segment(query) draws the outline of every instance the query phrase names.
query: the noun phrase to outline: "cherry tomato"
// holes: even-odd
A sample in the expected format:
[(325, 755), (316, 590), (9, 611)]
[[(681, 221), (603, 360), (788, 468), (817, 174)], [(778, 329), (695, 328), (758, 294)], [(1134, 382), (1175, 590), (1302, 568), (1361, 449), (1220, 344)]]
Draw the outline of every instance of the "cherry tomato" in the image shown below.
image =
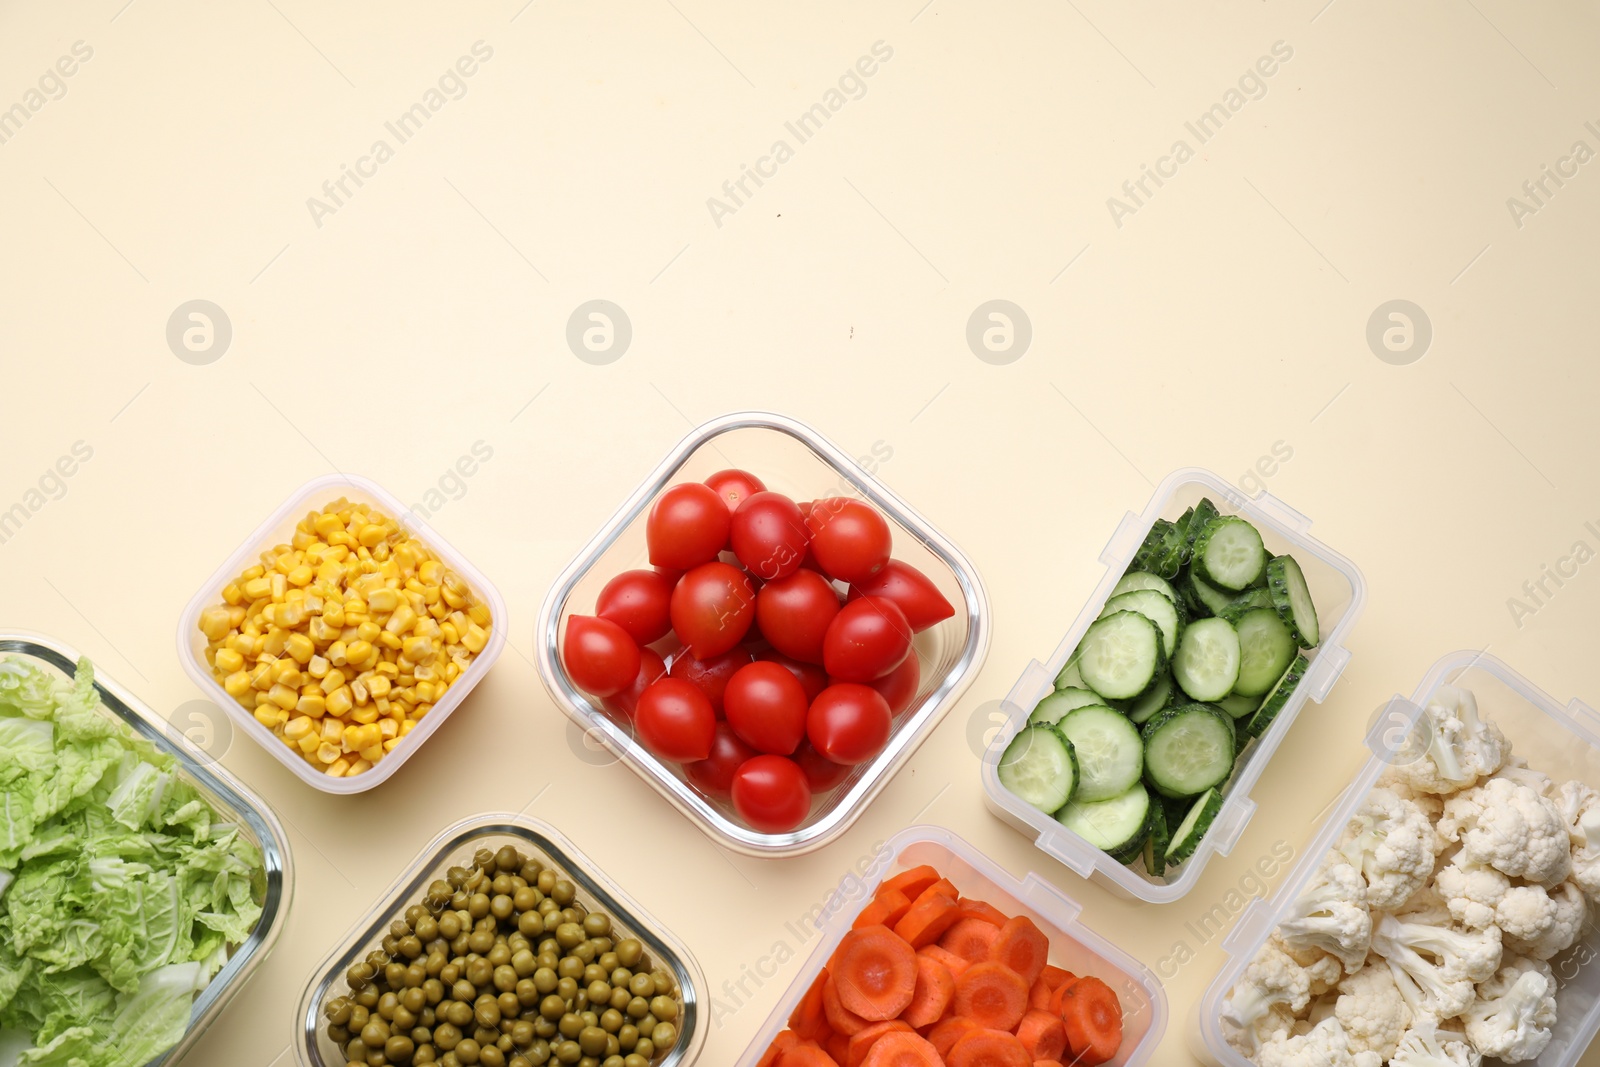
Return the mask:
[(597, 600), (596, 615), (615, 623), (629, 633), (639, 644), (644, 645), (658, 640), (671, 630), (670, 599), (674, 583), (665, 576), (653, 570), (630, 570), (613, 577), (603, 588)]
[(670, 617), (677, 636), (686, 643), (697, 658), (708, 659), (734, 648), (745, 636), (755, 616), (755, 590), (748, 576), (732, 565), (718, 561), (703, 564), (687, 572), (674, 589), (670, 602)]
[(882, 751), (890, 735), (892, 719), (888, 704), (878, 692), (864, 685), (849, 683), (838, 683), (830, 686), (812, 703), (807, 716), (807, 737), (822, 757), (838, 764), (853, 765), (869, 761)]
[(737, 812), (752, 828), (765, 833), (786, 833), (798, 827), (809, 813), (811, 792), (805, 775), (794, 761), (783, 756), (759, 754), (746, 761), (735, 773), (731, 789), (732, 801)]
[(848, 583), (861, 583), (883, 568), (890, 559), (892, 536), (886, 520), (872, 506), (850, 498), (835, 497), (816, 500), (805, 518), (811, 537), (811, 548), (817, 562), (829, 576)]
[(884, 697), (893, 715), (898, 715), (911, 706), (920, 686), (920, 664), (918, 656), (913, 651), (896, 669), (881, 677), (865, 683)]
[(572, 615), (568, 618), (562, 652), (567, 673), (577, 687), (594, 696), (604, 698), (624, 689), (633, 681), (639, 670), (640, 652), (638, 645), (629, 634), (614, 622), (589, 616)]
[(668, 488), (655, 502), (647, 518), (646, 533), (649, 561), (659, 567), (687, 570), (715, 559), (727, 543), (732, 518), (717, 493), (702, 483), (685, 483)]
[(724, 694), (729, 681), (740, 669), (752, 661), (752, 657), (748, 650), (738, 647), (704, 661), (695, 658), (690, 650), (684, 649), (672, 662), (670, 675), (693, 684), (705, 694), (719, 719), (724, 713)]
[(805, 736), (808, 702), (800, 681), (782, 665), (768, 662), (753, 662), (741, 668), (728, 682), (724, 698), (725, 715), (728, 723), (742, 740), (760, 752), (782, 755), (790, 755)]
[(740, 469), (727, 469), (716, 473), (705, 479), (705, 484), (713, 490), (726, 505), (730, 515), (748, 498), (766, 490), (764, 483), (754, 475)]
[(716, 726), (710, 753), (706, 759), (685, 764), (683, 770), (689, 781), (703, 791), (714, 796), (726, 798), (730, 795), (734, 776), (740, 766), (757, 753), (740, 739), (727, 722), (719, 722)]
[(875, 597), (864, 597), (842, 608), (829, 625), (824, 642), (824, 665), (831, 679), (847, 682), (868, 682), (886, 675), (900, 665), (910, 652), (912, 633), (903, 613), (893, 601)]
[(780, 664), (790, 671), (800, 682), (805, 693), (808, 705), (829, 683), (826, 673), (820, 666), (796, 660), (774, 649), (768, 649), (755, 654), (755, 660)]
[(862, 596), (880, 596), (894, 601), (903, 611), (914, 632), (921, 632), (943, 620), (954, 616), (956, 610), (931, 581), (920, 571), (906, 563), (891, 559), (879, 572), (865, 581), (851, 586), (848, 599), (854, 600)]
[(801, 743), (793, 758), (806, 777), (810, 789), (813, 794), (825, 793), (838, 785), (851, 773), (851, 767), (833, 762), (823, 757), (807, 739)]
[(650, 751), (663, 758), (679, 762), (690, 762), (706, 759), (711, 751), (717, 719), (706, 696), (695, 686), (680, 679), (665, 677), (657, 680), (645, 689), (639, 698), (634, 720), (640, 739)]
[(792, 500), (780, 493), (764, 491), (747, 498), (732, 516), (730, 537), (732, 549), (741, 563), (756, 577), (769, 581), (791, 574), (799, 568), (809, 546), (809, 535), (804, 518)]
[(651, 648), (640, 648), (640, 667), (632, 684), (601, 701), (607, 709), (631, 721), (635, 713), (639, 697), (648, 686), (667, 673), (666, 666), (661, 656)]
[(763, 634), (773, 647), (787, 655), (805, 662), (819, 663), (823, 660), (824, 638), (830, 624), (841, 608), (838, 594), (829, 581), (817, 571), (799, 570), (788, 576), (765, 584), (757, 594), (756, 613)]

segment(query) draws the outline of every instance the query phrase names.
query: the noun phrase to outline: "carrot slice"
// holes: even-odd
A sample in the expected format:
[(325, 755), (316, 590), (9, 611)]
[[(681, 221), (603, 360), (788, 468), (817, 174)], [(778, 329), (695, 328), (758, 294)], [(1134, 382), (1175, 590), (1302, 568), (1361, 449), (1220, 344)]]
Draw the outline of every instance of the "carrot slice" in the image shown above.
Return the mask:
[(937, 883), (923, 893), (894, 927), (894, 932), (915, 948), (920, 948), (937, 940), (954, 923), (956, 907), (954, 897), (943, 895)]
[(1008, 1032), (1014, 1030), (1027, 1010), (1028, 986), (1020, 975), (996, 961), (973, 963), (956, 983), (954, 1011), (986, 1028)]
[(937, 944), (930, 944), (918, 949), (919, 956), (924, 956), (942, 964), (950, 973), (952, 977), (958, 979), (961, 975), (970, 965), (971, 961), (948, 950)]
[(1053, 965), (1047, 965), (1041, 970), (1041, 977), (1048, 985), (1052, 991), (1059, 987), (1064, 981), (1076, 977), (1071, 972)]
[(831, 1031), (823, 1005), (823, 988), (830, 975), (825, 968), (818, 975), (801, 999), (788, 1020), (789, 1027), (799, 1038), (820, 1041), (824, 1040)]
[(932, 1045), (926, 1040), (911, 1032), (894, 1032), (886, 1035), (873, 1044), (861, 1067), (944, 1067), (941, 1059)]
[(909, 899), (913, 900), (928, 887), (941, 880), (939, 872), (931, 865), (922, 865), (905, 871), (883, 881), (876, 890), (876, 895), (881, 895), (890, 890), (899, 890)]
[(958, 901), (958, 907), (961, 911), (961, 919), (971, 918), (982, 920), (996, 926), (1001, 926), (1008, 921), (1008, 917), (993, 905), (981, 900), (963, 898)]
[(845, 1058), (841, 1063), (846, 1067), (859, 1067), (874, 1044), (880, 1039), (891, 1033), (898, 1032), (910, 1032), (912, 1028), (906, 1023), (900, 1020), (889, 1020), (871, 1024), (848, 1039), (848, 1047)]
[(1064, 1067), (1059, 1061), (1053, 1060), (1036, 1060), (1031, 1067)]
[(1032, 921), (1024, 916), (1017, 916), (1007, 921), (1000, 929), (997, 937), (990, 947), (989, 958), (1003, 964), (1019, 974), (1031, 985), (1038, 977), (1046, 964), (1049, 950), (1049, 941)]
[(1061, 1015), (1068, 1044), (1076, 1063), (1089, 1067), (1109, 1061), (1116, 1055), (1122, 1040), (1122, 1010), (1115, 993), (1100, 978), (1084, 977), (1065, 989), (1062, 998)]
[(954, 997), (955, 979), (943, 964), (927, 956), (919, 955), (917, 959), (917, 976), (913, 999), (901, 1015), (901, 1019), (914, 1028), (929, 1026), (938, 1021), (945, 1013)]
[(798, 1044), (801, 1039), (791, 1030), (784, 1030), (778, 1034), (762, 1057), (757, 1063), (755, 1067), (775, 1067), (784, 1052)]
[(946, 1058), (947, 1067), (1032, 1067), (1033, 1060), (1020, 1040), (1011, 1033), (997, 1030), (977, 1029), (962, 1036), (951, 1048)]
[(848, 1058), (848, 1054), (850, 1037), (842, 1033), (832, 1032), (825, 1043), (825, 1047), (829, 1054), (838, 1064), (845, 1064)]
[(951, 1016), (938, 1023), (927, 1032), (927, 1038), (941, 1057), (947, 1056), (950, 1049), (959, 1038), (968, 1032), (980, 1029), (974, 1021), (958, 1016)]
[(849, 1036), (853, 1035), (868, 1025), (868, 1021), (858, 1016), (843, 1006), (839, 996), (835, 979), (830, 975), (824, 986), (823, 993), (823, 1005), (825, 1014), (829, 1024), (835, 1032)]
[(911, 1002), (915, 990), (917, 970), (915, 949), (909, 942), (883, 926), (871, 926), (845, 933), (837, 955), (838, 965), (832, 977), (842, 1006), (869, 1022), (896, 1018)]
[(1060, 1016), (1044, 1011), (1028, 1011), (1018, 1025), (1016, 1035), (1034, 1060), (1059, 1060), (1067, 1048), (1065, 1028)]
[(940, 940), (942, 947), (974, 963), (988, 959), (989, 949), (999, 937), (999, 927), (981, 919), (966, 918), (954, 923)]
[(853, 930), (867, 926), (880, 925), (892, 928), (905, 914), (911, 905), (911, 900), (901, 891), (892, 889), (877, 896), (863, 908), (852, 925)]
[(1047, 1010), (1055, 1014), (1060, 1014), (1062, 1009), (1062, 1000), (1067, 990), (1081, 979), (1074, 976), (1067, 979), (1053, 991), (1050, 1003)]
[(778, 1067), (839, 1067), (835, 1059), (819, 1046), (811, 1043), (801, 1043), (782, 1054), (778, 1062)]
[(1029, 988), (1028, 1006), (1030, 1011), (1049, 1011), (1053, 992), (1041, 975)]

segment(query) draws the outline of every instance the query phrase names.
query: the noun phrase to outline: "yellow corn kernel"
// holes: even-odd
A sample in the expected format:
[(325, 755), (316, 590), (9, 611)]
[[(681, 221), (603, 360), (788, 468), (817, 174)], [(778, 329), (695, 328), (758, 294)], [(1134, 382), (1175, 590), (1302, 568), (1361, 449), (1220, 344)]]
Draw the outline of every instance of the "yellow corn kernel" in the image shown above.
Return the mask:
[(255, 707), (253, 714), (257, 720), (270, 729), (276, 727), (278, 720), (277, 716), (280, 709), (270, 705)]
[(427, 713), (432, 710), (433, 704), (427, 703), (419, 703), (410, 713), (411, 720), (419, 720), (426, 716)]
[(342, 628), (345, 624), (346, 611), (343, 602), (337, 599), (330, 599), (325, 604), (322, 611), (322, 619), (330, 627), (337, 630)]
[(402, 649), (404, 656), (414, 664), (423, 662), (435, 652), (433, 641), (429, 637), (416, 636), (407, 639), (403, 642)]
[(386, 677), (391, 681), (395, 680), (398, 676), (400, 672), (399, 667), (393, 663), (388, 661), (384, 661), (377, 664), (374, 669), (378, 674)]
[(391, 687), (390, 679), (381, 674), (376, 674), (365, 682), (368, 693), (375, 699), (382, 699), (389, 694)]
[(333, 533), (342, 531), (343, 526), (337, 514), (323, 514), (316, 517), (314, 521), (314, 528), (316, 533), (325, 538)]
[(282, 602), (287, 590), (287, 579), (283, 573), (275, 571), (267, 577), (270, 583), (271, 595), (275, 602)]
[(307, 666), (307, 673), (316, 678), (321, 679), (326, 677), (330, 670), (330, 665), (327, 659), (321, 655), (313, 655)]
[(401, 737), (396, 737), (383, 742), (383, 749), (385, 753), (392, 752), (402, 741)]
[(417, 703), (422, 704), (431, 704), (436, 700), (435, 687), (432, 683), (419, 681), (415, 685), (413, 689)]
[(274, 616), (277, 625), (287, 629), (293, 629), (302, 625), (309, 613), (303, 600), (288, 600), (276, 606)]
[(378, 635), (378, 644), (391, 651), (398, 651), (401, 646), (401, 638), (397, 635), (388, 631), (384, 631)]
[(295, 662), (304, 665), (309, 663), (316, 650), (311, 638), (302, 633), (294, 633), (289, 636), (286, 643), (286, 650)]
[(331, 777), (345, 777), (352, 770), (351, 765), (347, 759), (341, 757), (331, 764), (325, 769), (325, 773)]
[(313, 757), (323, 743), (318, 733), (312, 732), (299, 739), (295, 744), (306, 757)]
[(487, 643), (487, 634), (475, 623), (468, 626), (466, 633), (462, 635), (461, 644), (475, 655), (482, 652)]
[(373, 590), (367, 598), (367, 604), (370, 611), (382, 613), (394, 611), (400, 605), (400, 596), (395, 590), (385, 587), (381, 587)]
[(273, 669), (275, 661), (269, 658), (256, 666), (250, 673), (250, 682), (253, 689), (263, 692), (270, 689), (275, 680)]
[(442, 563), (436, 559), (425, 559), (418, 568), (418, 577), (423, 584), (434, 586), (439, 585), (444, 575), (444, 569)]
[(346, 680), (345, 672), (334, 667), (328, 671), (321, 684), (325, 693), (331, 693), (345, 684)]
[(341, 717), (349, 713), (353, 707), (353, 699), (348, 686), (342, 685), (331, 690), (325, 698), (325, 709), (326, 713), (337, 717)]
[(279, 683), (297, 688), (302, 682), (302, 677), (295, 660), (291, 658), (283, 658), (275, 661), (274, 680)]
[(240, 633), (229, 639), (225, 642), (228, 647), (242, 656), (254, 654), (254, 638), (248, 634)]
[(294, 690), (286, 685), (280, 683), (274, 685), (268, 692), (267, 697), (269, 701), (285, 711), (295, 708), (300, 696)]
[(392, 739), (399, 736), (399, 722), (392, 718), (384, 718), (379, 724), (381, 736), (386, 740)]
[(264, 599), (271, 594), (271, 582), (264, 577), (259, 576), (247, 580), (241, 588), (245, 598), (252, 602)]
[(326, 713), (326, 699), (323, 695), (302, 694), (296, 705), (296, 710), (303, 715), (315, 718), (320, 718)]
[(287, 578), (289, 584), (296, 587), (304, 587), (310, 584), (314, 576), (312, 568), (304, 564), (300, 564), (289, 571)]
[(237, 670), (226, 677), (223, 683), (225, 691), (232, 697), (239, 698), (251, 690), (250, 676), (242, 670)]
[(222, 593), (223, 600), (229, 605), (241, 605), (245, 598), (239, 583), (235, 582), (230, 582), (224, 589)]
[(289, 720), (284, 727), (283, 736), (288, 740), (298, 741), (313, 733), (313, 720), (305, 715), (299, 715)]
[(465, 608), (469, 602), (464, 590), (454, 587), (448, 579), (441, 587), (441, 598), (448, 607), (455, 609)]
[[(373, 646), (365, 639), (350, 643), (344, 650), (344, 661), (358, 667), (365, 663), (372, 654)], [(331, 660), (337, 664), (341, 662), (338, 658)]]
[(349, 718), (360, 724), (369, 724), (376, 721), (380, 713), (378, 708), (373, 704), (369, 704), (362, 706), (358, 706), (350, 713)]
[(242, 669), (244, 661), (242, 655), (230, 648), (219, 648), (215, 654), (215, 667), (229, 675)]
[(403, 738), (415, 727), (416, 724), (413, 718), (409, 718), (399, 724), (399, 736)]
[(225, 638), (232, 627), (230, 623), (228, 608), (221, 606), (212, 606), (205, 609), (201, 612), (198, 627), (210, 642), (217, 642)]
[(370, 770), (373, 762), (363, 758), (351, 763), (347, 769), (346, 776), (355, 776)]
[(309, 621), (306, 630), (310, 640), (318, 647), (327, 647), (339, 634), (339, 629), (330, 625), (324, 618), (317, 616), (312, 616)]
[(440, 634), (440, 638), (445, 645), (453, 645), (458, 643), (460, 635), (458, 630), (453, 621), (446, 620), (439, 623)]
[(370, 643), (378, 639), (379, 634), (383, 632), (381, 627), (369, 619), (362, 622), (357, 626), (358, 638), (363, 641)]
[(467, 610), (468, 617), (480, 626), (487, 628), (491, 625), (492, 617), (486, 605), (480, 602), (475, 602)]
[(343, 666), (348, 662), (348, 648), (344, 640), (336, 640), (327, 649), (327, 660), (336, 667)]
[(287, 633), (280, 630), (274, 630), (264, 635), (262, 649), (264, 653), (275, 658), (283, 653), (287, 640)]
[[(358, 754), (362, 760), (371, 763), (375, 763), (383, 757), (382, 741), (372, 746), (358, 750)], [(355, 766), (359, 766), (359, 763), (352, 766), (352, 773), (356, 773)]]
[(452, 659), (446, 666), (443, 684), (447, 686), (458, 678), (462, 670), (460, 661), (456, 659)]

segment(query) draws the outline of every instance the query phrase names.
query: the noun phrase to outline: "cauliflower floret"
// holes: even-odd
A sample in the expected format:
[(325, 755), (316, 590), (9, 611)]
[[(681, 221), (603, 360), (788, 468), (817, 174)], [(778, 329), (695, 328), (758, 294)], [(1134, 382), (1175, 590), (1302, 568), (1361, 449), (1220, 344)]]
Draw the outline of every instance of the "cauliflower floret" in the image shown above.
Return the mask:
[(1414, 792), (1447, 795), (1475, 785), (1479, 779), (1498, 770), (1508, 755), (1510, 747), (1499, 728), (1479, 718), (1475, 698), (1471, 692), (1444, 684), (1439, 687), (1425, 709), (1419, 728), (1427, 731), (1428, 747), (1426, 753), (1412, 762), (1394, 767), (1389, 773), (1397, 780), (1406, 783)]
[(1417, 805), (1386, 788), (1378, 787), (1371, 790), (1362, 805), (1351, 817), (1337, 847), (1348, 863), (1363, 873), (1367, 884), (1366, 904), (1374, 910), (1386, 910), (1398, 907), (1426, 884), (1433, 872), (1437, 843), (1433, 824)]
[(1365, 905), (1366, 883), (1362, 873), (1340, 859), (1325, 865), (1305, 892), (1294, 903), (1277, 929), (1277, 937), (1286, 945), (1296, 950), (1319, 949), (1338, 958), (1347, 973), (1358, 971), (1364, 963), (1370, 948), (1371, 916)]
[(1328, 1018), (1303, 1035), (1277, 1038), (1263, 1045), (1254, 1060), (1258, 1067), (1382, 1067), (1382, 1058), (1373, 1051), (1352, 1051), (1347, 1035), (1336, 1018)]
[(1444, 898), (1452, 918), (1463, 926), (1479, 929), (1495, 924), (1497, 907), (1511, 887), (1510, 879), (1503, 873), (1489, 866), (1472, 862), (1458, 850), (1451, 862), (1439, 868), (1435, 875), (1433, 887)]
[(1438, 832), (1446, 841), (1463, 843), (1463, 855), (1472, 862), (1489, 865), (1508, 875), (1549, 886), (1562, 882), (1572, 870), (1567, 826), (1554, 802), (1526, 785), (1506, 778), (1489, 778), (1484, 784), (1448, 798)]
[(1508, 758), (1499, 770), (1490, 777), (1509, 779), (1528, 786), (1543, 796), (1553, 797), (1554, 782), (1550, 777), (1531, 768), (1525, 759), (1513, 756)]
[(1389, 912), (1406, 922), (1419, 923), (1440, 926), (1450, 926), (1454, 921), (1449, 909), (1448, 902), (1438, 891), (1434, 885), (1430, 884), (1420, 889), (1399, 907)]
[(1260, 1025), (1269, 1013), (1279, 1009), (1292, 1018), (1306, 1013), (1312, 997), (1331, 990), (1342, 974), (1341, 964), (1334, 956), (1321, 956), (1310, 966), (1303, 965), (1287, 954), (1277, 942), (1269, 940), (1256, 955), (1224, 1003), (1221, 1018), (1230, 1041), (1246, 1055), (1253, 1055), (1264, 1035)]
[[(1391, 915), (1383, 915), (1374, 933), (1374, 944), (1382, 954), (1391, 958), (1400, 947), (1435, 961), (1441, 978), (1448, 983), (1463, 980), (1473, 984), (1489, 979), (1499, 968), (1502, 956), (1502, 931), (1494, 925), (1481, 930), (1459, 931), (1449, 927), (1404, 921)], [(1439, 1015), (1446, 1019), (1452, 1015)]]
[[(1501, 928), (1506, 948), (1517, 955), (1537, 960), (1548, 960), (1569, 948), (1581, 935), (1587, 912), (1587, 902), (1583, 893), (1573, 882), (1567, 881), (1548, 892), (1537, 886), (1511, 888), (1497, 910), (1497, 921)], [(1533, 902), (1526, 908), (1519, 907), (1518, 902), (1525, 894)], [(1543, 898), (1542, 906), (1535, 896)]]
[(1572, 879), (1591, 901), (1600, 903), (1600, 793), (1584, 783), (1570, 780), (1560, 787), (1554, 799), (1567, 825), (1572, 863)]
[[(1475, 1000), (1474, 980), (1465, 973), (1468, 968), (1462, 962), (1432, 961), (1409, 942), (1415, 936), (1404, 929), (1406, 925), (1386, 914), (1374, 928), (1373, 951), (1384, 959), (1399, 992), (1415, 1018), (1451, 1019), (1459, 1015)], [(1489, 926), (1493, 938), (1498, 951), (1499, 929)], [(1470, 969), (1481, 970), (1481, 965)]]
[(1465, 1013), (1467, 1039), (1485, 1056), (1498, 1058), (1507, 1063), (1520, 1062), (1538, 1057), (1550, 1042), (1557, 1017), (1554, 976), (1548, 964), (1519, 957), (1509, 957), (1494, 977), (1478, 986), (1478, 998)]
[(1411, 1023), (1410, 1009), (1399, 994), (1391, 973), (1384, 967), (1365, 967), (1340, 981), (1333, 1013), (1347, 1034), (1351, 1052), (1374, 1051), (1386, 1062), (1394, 1055), (1402, 1034)]
[(1481, 1067), (1482, 1055), (1473, 1048), (1461, 1032), (1441, 1028), (1430, 1018), (1412, 1027), (1400, 1040), (1397, 1050), (1389, 1060), (1389, 1067)]

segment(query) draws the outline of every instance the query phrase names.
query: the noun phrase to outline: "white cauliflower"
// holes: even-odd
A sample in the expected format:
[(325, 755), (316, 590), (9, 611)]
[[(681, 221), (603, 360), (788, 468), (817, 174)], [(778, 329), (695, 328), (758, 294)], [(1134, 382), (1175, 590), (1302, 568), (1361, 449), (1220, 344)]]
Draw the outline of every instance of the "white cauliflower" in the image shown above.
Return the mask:
[(1287, 916), (1278, 926), (1277, 937), (1286, 945), (1296, 950), (1319, 949), (1338, 958), (1347, 974), (1359, 970), (1365, 962), (1370, 946), (1372, 922), (1366, 905), (1366, 882), (1360, 871), (1341, 859), (1336, 862), (1326, 864), (1304, 893), (1290, 907)]
[(1303, 966), (1288, 954), (1274, 940), (1269, 940), (1251, 962), (1223, 1005), (1221, 1020), (1229, 1040), (1246, 1055), (1253, 1055), (1264, 1037), (1275, 1030), (1276, 1020), (1266, 1018), (1276, 1010), (1294, 1017), (1306, 1012), (1313, 996), (1327, 992), (1339, 980), (1342, 970), (1338, 959), (1323, 955), (1311, 967)]
[(1432, 883), (1419, 890), (1397, 908), (1389, 912), (1404, 921), (1439, 926), (1450, 926), (1454, 921), (1446, 900)]
[(1438, 830), (1444, 840), (1463, 843), (1463, 855), (1472, 862), (1489, 865), (1508, 875), (1549, 886), (1562, 882), (1572, 870), (1567, 826), (1554, 802), (1530, 787), (1510, 779), (1490, 778), (1484, 784), (1448, 798)]
[(1508, 957), (1501, 969), (1489, 980), (1478, 987), (1478, 998), (1465, 1013), (1467, 1039), (1485, 1056), (1498, 1058), (1507, 1063), (1520, 1062), (1538, 1057), (1549, 1044), (1557, 1017), (1554, 976), (1548, 964), (1519, 957)]
[(1513, 756), (1508, 758), (1502, 766), (1492, 777), (1509, 779), (1528, 786), (1542, 795), (1553, 798), (1554, 783), (1550, 777), (1531, 768), (1525, 759)]
[(1511, 887), (1510, 877), (1489, 866), (1473, 862), (1458, 851), (1451, 862), (1436, 870), (1433, 887), (1446, 902), (1452, 918), (1463, 926), (1479, 929), (1495, 924), (1497, 907)]
[(1371, 1051), (1353, 1051), (1349, 1044), (1348, 1037), (1336, 1018), (1327, 1018), (1302, 1035), (1276, 1038), (1262, 1045), (1254, 1061), (1260, 1067), (1383, 1067), (1382, 1057)]
[[(1383, 916), (1374, 930), (1373, 951), (1383, 958), (1398, 990), (1410, 1009), (1414, 1019), (1430, 1018), (1441, 1020), (1453, 1018), (1463, 1013), (1475, 998), (1474, 980), (1466, 976), (1464, 967), (1458, 962), (1447, 969), (1443, 962), (1436, 963), (1401, 938), (1403, 924), (1391, 916)], [(1490, 927), (1494, 937), (1498, 938), (1498, 928)]]
[(1411, 1023), (1411, 1011), (1399, 994), (1391, 973), (1384, 967), (1365, 967), (1343, 979), (1337, 988), (1338, 994), (1332, 1012), (1347, 1034), (1349, 1047), (1352, 1052), (1374, 1051), (1386, 1062), (1393, 1056), (1402, 1034)]
[[(1562, 883), (1547, 893), (1543, 888), (1533, 886), (1512, 888), (1497, 910), (1497, 921), (1501, 928), (1506, 949), (1520, 956), (1538, 960), (1548, 960), (1569, 948), (1581, 935), (1587, 913), (1587, 900), (1582, 892), (1572, 881)], [(1544, 906), (1540, 907), (1536, 901), (1524, 915), (1519, 915), (1514, 899), (1525, 894), (1531, 897), (1535, 894), (1543, 898)], [(1530, 918), (1542, 920), (1529, 923), (1509, 921), (1514, 918)]]
[(1398, 907), (1425, 885), (1432, 875), (1437, 843), (1433, 824), (1416, 804), (1383, 787), (1371, 789), (1362, 806), (1351, 816), (1337, 847), (1348, 863), (1362, 872), (1367, 884), (1366, 904), (1374, 910), (1386, 910)]
[(1435, 961), (1440, 976), (1445, 982), (1465, 981), (1475, 983), (1487, 980), (1498, 971), (1502, 956), (1502, 931), (1494, 925), (1480, 930), (1459, 931), (1449, 927), (1404, 921), (1392, 915), (1383, 915), (1375, 930), (1374, 945), (1386, 956), (1392, 957), (1397, 949), (1402, 947)]
[(1440, 1028), (1433, 1020), (1427, 1018), (1406, 1032), (1389, 1061), (1389, 1067), (1481, 1067), (1482, 1055), (1470, 1045), (1464, 1034), (1458, 1031)]
[(1572, 879), (1591, 901), (1600, 903), (1600, 793), (1583, 782), (1569, 781), (1560, 786), (1554, 798), (1568, 829), (1572, 866)]
[(1415, 792), (1448, 795), (1477, 784), (1478, 780), (1497, 771), (1509, 754), (1509, 746), (1500, 730), (1479, 717), (1475, 698), (1471, 692), (1444, 684), (1439, 687), (1425, 708), (1419, 727), (1427, 732), (1427, 752), (1412, 762), (1396, 766), (1388, 773)]

